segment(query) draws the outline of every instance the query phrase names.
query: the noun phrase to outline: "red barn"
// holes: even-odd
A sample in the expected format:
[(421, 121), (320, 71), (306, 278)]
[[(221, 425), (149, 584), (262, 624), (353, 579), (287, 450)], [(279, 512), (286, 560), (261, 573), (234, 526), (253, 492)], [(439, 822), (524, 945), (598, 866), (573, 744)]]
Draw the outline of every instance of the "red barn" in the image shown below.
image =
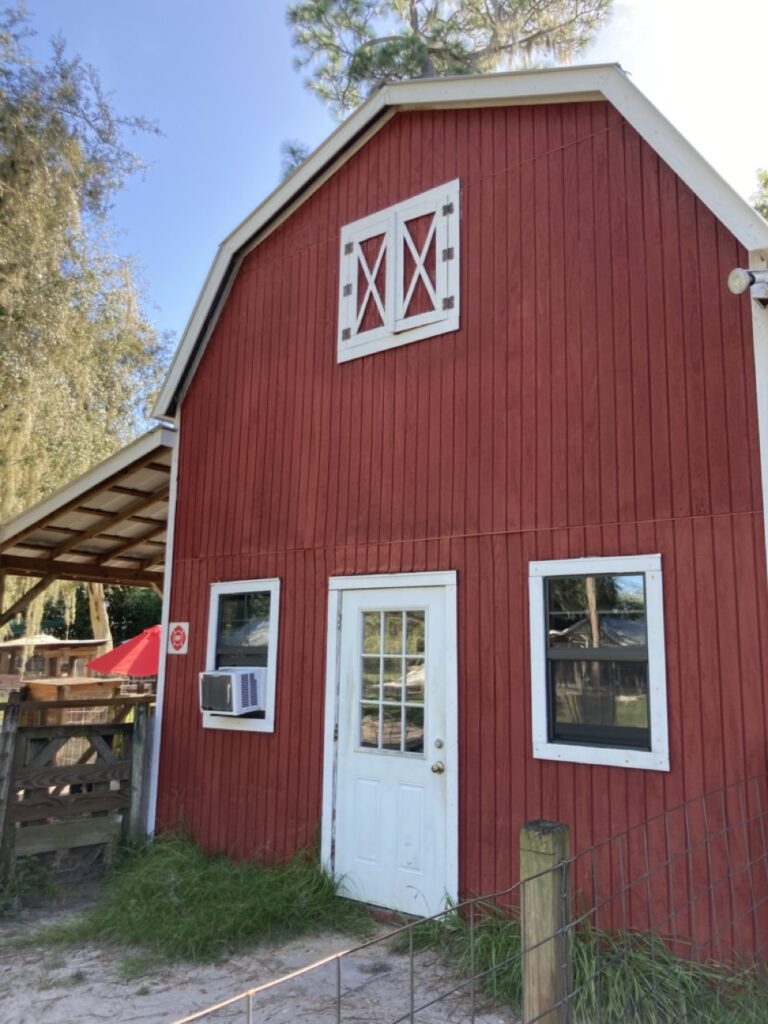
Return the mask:
[(766, 267), (768, 225), (724, 183), (614, 65), (395, 84), (378, 91), (222, 243), (155, 410), (178, 425), (164, 626), (177, 628), (164, 670), (156, 807), (158, 829), (183, 822), (206, 847), (234, 854), (286, 856), (321, 837), (323, 858), (360, 899), (418, 913), (436, 909), (444, 897), (490, 892), (516, 880), (518, 826), (539, 816), (569, 822), (576, 850), (713, 788), (766, 771), (768, 627), (764, 495), (768, 473), (768, 320), (759, 272), (750, 293), (737, 297), (726, 288), (731, 269)]

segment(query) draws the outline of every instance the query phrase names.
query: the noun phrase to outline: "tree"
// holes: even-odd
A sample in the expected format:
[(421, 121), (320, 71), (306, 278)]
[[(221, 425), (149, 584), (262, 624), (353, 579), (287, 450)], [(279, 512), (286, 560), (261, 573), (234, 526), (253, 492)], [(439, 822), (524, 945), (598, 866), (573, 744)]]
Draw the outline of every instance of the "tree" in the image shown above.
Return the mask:
[(83, 584), (76, 584), (54, 597), (47, 593), (43, 601), (44, 606), (39, 631), (63, 639), (87, 639), (93, 636), (86, 589)]
[(306, 159), (309, 154), (309, 149), (306, 144), (298, 140), (286, 140), (280, 145), (281, 163), (281, 177), (283, 180), (290, 176)]
[(754, 207), (764, 218), (768, 219), (768, 170), (763, 169), (759, 169), (757, 173), (758, 183), (758, 189), (751, 197), (751, 202)]
[[(144, 426), (146, 406), (162, 372), (163, 344), (143, 313), (132, 262), (115, 254), (109, 234), (108, 212), (115, 194), (140, 164), (122, 140), (127, 133), (154, 129), (142, 119), (117, 116), (101, 88), (97, 73), (79, 58), (67, 56), (62, 40), (54, 40), (49, 61), (41, 66), (31, 58), (25, 43), (31, 32), (22, 4), (0, 15), (0, 521), (15, 514), (122, 446)], [(33, 620), (41, 614), (43, 601), (38, 601)], [(16, 580), (17, 593), (29, 584)]]
[(106, 591), (106, 598), (114, 641), (118, 644), (138, 634), (144, 630), (161, 622), (161, 599), (152, 589), (120, 586), (107, 586)]
[[(105, 597), (112, 637), (116, 645), (159, 623), (161, 618), (161, 599), (152, 589), (109, 584), (105, 589)], [(94, 635), (88, 607), (88, 595), (85, 586), (77, 584), (53, 600), (46, 597), (41, 625), (42, 631), (63, 639), (86, 639)], [(65, 607), (71, 601), (71, 608)]]
[(608, 14), (612, 0), (304, 0), (290, 5), (286, 16), (298, 51), (295, 67), (310, 69), (307, 84), (340, 116), (345, 115), (379, 85), (390, 80), (484, 72), (550, 60), (566, 62), (587, 45)]

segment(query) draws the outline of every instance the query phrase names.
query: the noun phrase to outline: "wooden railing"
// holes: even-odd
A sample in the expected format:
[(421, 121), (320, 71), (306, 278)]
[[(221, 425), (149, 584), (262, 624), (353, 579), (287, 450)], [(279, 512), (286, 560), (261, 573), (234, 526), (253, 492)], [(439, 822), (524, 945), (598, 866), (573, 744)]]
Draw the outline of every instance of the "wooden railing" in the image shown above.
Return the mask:
[(20, 857), (47, 855), (46, 862), (55, 872), (69, 856), (68, 870), (76, 850), (91, 865), (108, 859), (119, 839), (142, 834), (145, 815), (145, 797), (153, 696), (138, 696), (82, 700), (30, 701), (15, 693), (4, 706), (0, 735), (0, 878), (11, 876)]

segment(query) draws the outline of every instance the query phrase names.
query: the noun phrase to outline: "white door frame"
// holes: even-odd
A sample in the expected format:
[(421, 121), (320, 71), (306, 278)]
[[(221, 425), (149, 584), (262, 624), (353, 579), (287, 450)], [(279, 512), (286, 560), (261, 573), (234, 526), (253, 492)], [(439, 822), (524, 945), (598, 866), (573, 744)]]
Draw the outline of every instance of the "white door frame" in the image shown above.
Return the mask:
[(435, 587), (444, 588), (446, 605), (445, 696), (446, 718), (445, 741), (445, 759), (449, 769), (446, 773), (446, 820), (447, 838), (446, 861), (446, 895), (454, 902), (458, 900), (458, 684), (457, 661), (457, 573), (452, 570), (445, 571), (329, 577), (328, 618), (328, 635), (326, 667), (325, 719), (321, 848), (321, 862), (330, 873), (334, 872), (334, 838), (337, 755), (337, 732), (340, 672), (340, 655), (339, 644), (343, 591), (392, 588)]

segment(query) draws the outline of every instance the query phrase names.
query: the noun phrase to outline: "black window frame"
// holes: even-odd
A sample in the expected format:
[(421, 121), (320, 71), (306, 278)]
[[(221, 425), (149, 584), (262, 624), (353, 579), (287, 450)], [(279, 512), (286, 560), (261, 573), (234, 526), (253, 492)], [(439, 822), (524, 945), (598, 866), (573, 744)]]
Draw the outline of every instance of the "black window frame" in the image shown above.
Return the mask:
[[(624, 572), (601, 573), (597, 572), (558, 574), (544, 577), (544, 650), (546, 669), (547, 723), (548, 742), (578, 746), (633, 750), (652, 752), (650, 671), (647, 626), (647, 608), (648, 604), (646, 572), (629, 569)], [(645, 644), (625, 647), (604, 645), (596, 647), (574, 647), (552, 644), (550, 636), (550, 589), (553, 582), (565, 579), (593, 579), (606, 576), (643, 576), (643, 620), (645, 624)], [(597, 723), (557, 723), (556, 709), (557, 703), (554, 664), (563, 661), (585, 661), (609, 664), (621, 662), (645, 665), (647, 712), (647, 727), (605, 725)]]
[[(262, 667), (268, 668), (270, 659), (269, 626), (272, 613), (273, 595), (270, 590), (254, 588), (233, 593), (222, 593), (217, 596), (217, 620), (213, 655), (214, 663), (214, 669)], [(224, 608), (228, 600), (251, 597), (265, 595), (268, 599), (268, 606), (266, 619), (267, 625), (267, 641), (264, 654), (260, 653), (251, 657), (244, 654), (233, 657), (223, 657), (221, 652), (227, 648), (231, 651), (238, 649), (245, 652), (261, 650), (261, 648), (253, 647), (246, 645), (226, 645), (222, 643), (222, 629)]]

